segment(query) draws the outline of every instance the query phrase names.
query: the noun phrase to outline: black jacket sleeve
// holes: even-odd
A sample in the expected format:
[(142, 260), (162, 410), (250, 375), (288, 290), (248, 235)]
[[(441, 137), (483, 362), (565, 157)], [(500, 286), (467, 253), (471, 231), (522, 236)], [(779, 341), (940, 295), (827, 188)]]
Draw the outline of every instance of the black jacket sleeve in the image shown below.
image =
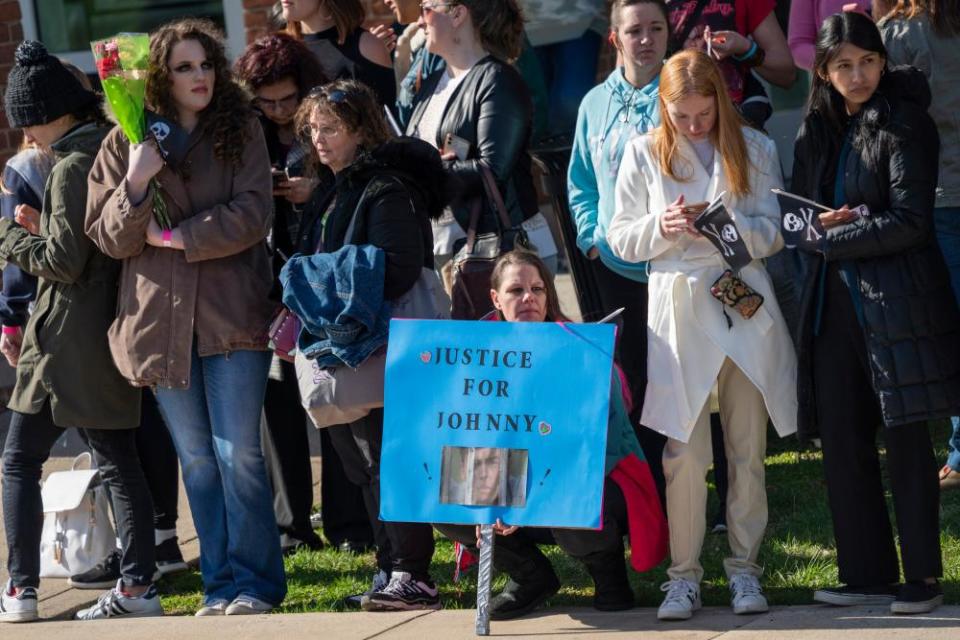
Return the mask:
[(928, 243), (933, 232), (933, 210), (938, 177), (939, 137), (934, 123), (927, 113), (918, 108), (905, 106), (898, 115), (898, 122), (889, 128), (889, 138), (881, 142), (887, 146), (882, 157), (885, 161), (884, 173), (889, 175), (889, 209), (878, 211), (870, 211), (869, 215), (851, 223), (828, 230), (825, 256), (829, 260), (868, 258), (899, 253)]
[(521, 155), (528, 146), (532, 113), (532, 108), (528, 90), (519, 73), (507, 64), (490, 65), (473, 99), (477, 101), (476, 138), (476, 154), (472, 159), (447, 161), (447, 169), (455, 176), (472, 192), (481, 192), (482, 185), (479, 165), (481, 161), (490, 167), (501, 190), (513, 173)]
[(424, 262), (424, 247), (419, 217), (415, 211), (410, 197), (404, 189), (398, 185), (386, 188), (371, 199), (366, 212), (366, 231), (364, 244), (370, 244), (383, 250), (386, 256), (386, 264), (384, 282), (384, 299), (393, 300), (409, 291), (419, 278)]

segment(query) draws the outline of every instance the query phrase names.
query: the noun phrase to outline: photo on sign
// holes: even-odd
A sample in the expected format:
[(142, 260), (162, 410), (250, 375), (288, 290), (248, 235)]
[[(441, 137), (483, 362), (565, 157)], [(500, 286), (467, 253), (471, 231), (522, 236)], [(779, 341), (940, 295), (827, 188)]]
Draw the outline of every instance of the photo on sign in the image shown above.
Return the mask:
[(473, 506), (500, 506), (523, 507), (526, 501), (528, 450), (522, 449), (444, 446), (442, 450), (440, 503)]

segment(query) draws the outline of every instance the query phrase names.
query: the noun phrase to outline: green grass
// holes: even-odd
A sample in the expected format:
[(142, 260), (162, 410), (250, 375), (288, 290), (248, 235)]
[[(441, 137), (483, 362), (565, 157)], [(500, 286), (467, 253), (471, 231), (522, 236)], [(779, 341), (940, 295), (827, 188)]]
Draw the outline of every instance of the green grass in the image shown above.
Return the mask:
[[(769, 522), (760, 558), (765, 568), (764, 588), (772, 605), (810, 604), (813, 589), (837, 583), (831, 524), (819, 452), (812, 451), (797, 452), (795, 439), (780, 440), (771, 434), (767, 463)], [(285, 559), (289, 590), (280, 612), (343, 611), (342, 597), (366, 589), (374, 571), (373, 554), (353, 556), (327, 549), (319, 552), (303, 551)], [(947, 603), (960, 603), (960, 492), (943, 495), (941, 513), (941, 540), (944, 563), (944, 590)], [(439, 537), (431, 573), (439, 585), (445, 609), (472, 608), (475, 604), (475, 573), (470, 573), (458, 583), (453, 583), (453, 544)], [(553, 606), (590, 606), (593, 584), (581, 565), (554, 547), (544, 549), (554, 565), (564, 587), (549, 603)], [(705, 605), (727, 605), (729, 597), (721, 563), (727, 551), (726, 536), (707, 534), (702, 555), (704, 568), (703, 597)], [(164, 609), (171, 614), (190, 614), (200, 607), (202, 586), (199, 573), (195, 571), (168, 578), (160, 584)], [(641, 606), (657, 606), (661, 599), (660, 584), (665, 578), (666, 560), (660, 567), (644, 574), (631, 573), (631, 581)], [(943, 460), (950, 426), (945, 422), (932, 425), (931, 432), (939, 460)], [(716, 511), (716, 494), (710, 491), (709, 516)], [(493, 586), (495, 591), (502, 587), (506, 579), (500, 575)], [(894, 513), (888, 492), (888, 509)]]

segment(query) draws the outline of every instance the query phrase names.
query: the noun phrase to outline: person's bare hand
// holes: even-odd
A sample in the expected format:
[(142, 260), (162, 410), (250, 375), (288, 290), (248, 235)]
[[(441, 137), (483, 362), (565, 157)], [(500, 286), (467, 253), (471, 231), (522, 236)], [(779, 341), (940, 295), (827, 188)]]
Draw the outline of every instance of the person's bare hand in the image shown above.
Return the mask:
[(19, 204), (15, 209), (15, 213), (14, 218), (16, 222), (30, 233), (34, 235), (39, 235), (40, 223), (40, 214), (36, 209), (29, 205), (25, 204)]
[(666, 210), (660, 217), (659, 223), (661, 231), (665, 238), (671, 240), (675, 240), (684, 233), (688, 233), (692, 229), (690, 214), (684, 208), (684, 196), (681, 194), (676, 200), (669, 205)]
[(454, 151), (450, 150), (451, 151), (441, 152), (441, 160), (446, 161), (452, 161), (457, 159), (457, 155)]
[(273, 192), (274, 196), (283, 197), (293, 204), (304, 204), (309, 200), (317, 184), (317, 180), (305, 177), (290, 177), (276, 185)]
[[(519, 528), (519, 526), (510, 526), (503, 523), (501, 519), (497, 518), (496, 523), (492, 525), (494, 533), (497, 535), (508, 536), (516, 532)], [(478, 549), (482, 546), (481, 531), (480, 525), (477, 524), (475, 532), (477, 545)]]
[(16, 368), (19, 358), (22, 346), (23, 337), (22, 328), (16, 326), (16, 331), (9, 333), (5, 332), (0, 335), (0, 353), (2, 353), (11, 367)]
[(845, 204), (839, 209), (822, 213), (818, 216), (821, 223), (825, 229), (829, 229), (838, 226), (849, 223), (855, 220), (859, 217), (857, 213), (849, 209), (848, 205)]
[(719, 61), (731, 56), (741, 56), (749, 51), (751, 44), (749, 40), (742, 35), (735, 31), (724, 30), (713, 32), (707, 27), (704, 32), (703, 37), (709, 44), (708, 50), (711, 52), (713, 58)]
[(388, 51), (392, 52), (396, 48), (397, 40), (397, 36), (393, 29), (388, 25), (383, 24), (379, 24), (370, 29), (370, 33), (377, 37), (384, 44)]

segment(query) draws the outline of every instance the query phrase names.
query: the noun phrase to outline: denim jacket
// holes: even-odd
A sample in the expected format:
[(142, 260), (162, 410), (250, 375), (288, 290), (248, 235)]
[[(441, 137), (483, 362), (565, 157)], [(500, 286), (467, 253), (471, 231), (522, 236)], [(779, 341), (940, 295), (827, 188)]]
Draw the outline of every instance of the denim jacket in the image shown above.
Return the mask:
[(283, 303), (303, 321), (297, 347), (307, 358), (314, 359), (323, 367), (346, 366), (356, 368), (386, 343), (391, 306), (384, 299), (385, 252), (371, 245), (346, 245), (334, 252), (293, 256), (279, 273), (283, 289)]

